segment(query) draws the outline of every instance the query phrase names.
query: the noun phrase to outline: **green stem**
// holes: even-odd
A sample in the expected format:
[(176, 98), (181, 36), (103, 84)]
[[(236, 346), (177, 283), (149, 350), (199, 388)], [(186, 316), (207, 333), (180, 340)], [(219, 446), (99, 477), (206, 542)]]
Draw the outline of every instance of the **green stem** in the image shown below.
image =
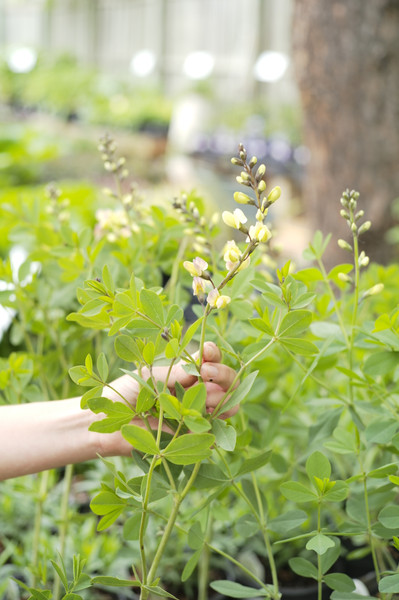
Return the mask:
[(32, 555), (33, 587), (35, 587), (37, 583), (38, 565), (39, 558), (40, 536), (44, 502), (46, 498), (49, 480), (50, 471), (45, 471), (40, 474), (40, 479), (39, 492), (36, 504), (34, 526), (33, 540)]
[(232, 392), (236, 384), (239, 380), (241, 376), (244, 371), (250, 364), (256, 360), (272, 346), (272, 344), (276, 342), (276, 338), (274, 336), (263, 349), (259, 351), (251, 358), (245, 363), (241, 367), (237, 373), (234, 379), (226, 392), (215, 408), (210, 417), (211, 421), (215, 419), (218, 415), (223, 405), (228, 397)]
[(204, 345), (205, 341), (206, 325), (207, 318), (211, 311), (211, 307), (208, 303), (205, 309), (203, 320), (201, 326), (200, 346), (199, 349), (199, 369), (201, 369), (203, 354)]
[(325, 283), (334, 306), (338, 321), (342, 331), (346, 344), (349, 348), (349, 341), (348, 337), (341, 313), (334, 293), (329, 280), (328, 275), (323, 264), (322, 260), (318, 257), (317, 261)]
[[(359, 262), (358, 239), (357, 234), (355, 231), (353, 234), (354, 260), (355, 273), (354, 292), (354, 302), (351, 325), (350, 341), (349, 350), (349, 366), (350, 370), (353, 370), (354, 337), (356, 323), (357, 319), (359, 299)], [(352, 378), (349, 378), (349, 392), (352, 405), (353, 403), (353, 387)]]
[(380, 571), (376, 554), (376, 551), (374, 543), (374, 539), (372, 531), (371, 520), (369, 506), (368, 494), (367, 483), (367, 476), (363, 471), (363, 482), (365, 505), (367, 521), (367, 528), (370, 546), (373, 563), (376, 575), (377, 582), (381, 581), (380, 580)]
[(273, 553), (269, 535), (267, 529), (267, 521), (264, 514), (263, 505), (257, 480), (253, 471), (251, 475), (253, 486), (254, 488), (258, 506), (259, 516), (262, 523), (262, 532), (264, 540), (270, 567), (274, 592), (274, 597), (276, 600), (280, 597), (279, 592), (279, 586), (276, 566)]
[(208, 543), (212, 537), (213, 523), (213, 518), (208, 506), (208, 521), (206, 531), (205, 541), (198, 564), (198, 600), (208, 600), (209, 571), (210, 558), (211, 552)]
[[(64, 480), (64, 486), (61, 504), (61, 512), (60, 519), (61, 517), (59, 536), (59, 552), (62, 558), (65, 550), (65, 545), (68, 528), (68, 507), (74, 466), (71, 464), (66, 466)], [(60, 594), (60, 578), (56, 573), (55, 577), (53, 591), (53, 600), (59, 600)]]
[(171, 304), (175, 303), (176, 295), (176, 290), (179, 272), (180, 265), (188, 244), (188, 239), (186, 236), (182, 241), (179, 247), (177, 255), (172, 267), (171, 275), (168, 283), (167, 288), (169, 292), (169, 299)]
[[(318, 581), (318, 600), (322, 600), (322, 573), (321, 556), (318, 552), (317, 557)], [(318, 506), (318, 515), (317, 530), (320, 535), (321, 532), (321, 503), (319, 499)]]
[(158, 566), (166, 547), (166, 545), (173, 530), (181, 504), (194, 483), (198, 473), (201, 463), (201, 462), (196, 463), (189, 479), (183, 491), (174, 498), (174, 507), (169, 517), (168, 522), (161, 539), (148, 574), (148, 580), (150, 583), (154, 580)]
[[(267, 589), (267, 587), (263, 581), (261, 580), (252, 572), (241, 563), (233, 557), (219, 548), (214, 546), (210, 542), (204, 541), (205, 545), (209, 548), (211, 552), (215, 552), (239, 568), (248, 576), (261, 586), (262, 588)], [(163, 520), (167, 521), (169, 518), (155, 511), (151, 510), (151, 514)], [(175, 527), (181, 532), (186, 535), (188, 535), (188, 531), (183, 527), (175, 522)]]

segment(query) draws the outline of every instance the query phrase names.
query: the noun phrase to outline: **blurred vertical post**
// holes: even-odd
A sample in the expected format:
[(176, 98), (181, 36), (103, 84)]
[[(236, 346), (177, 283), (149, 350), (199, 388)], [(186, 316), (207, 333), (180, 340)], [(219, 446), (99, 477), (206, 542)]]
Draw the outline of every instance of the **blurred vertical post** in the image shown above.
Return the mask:
[(293, 24), (293, 58), (303, 107), (305, 142), (311, 153), (304, 189), (304, 199), (312, 225), (326, 232), (332, 231), (335, 237), (347, 237), (348, 231), (345, 222), (339, 216), (339, 198), (346, 187), (358, 189), (361, 194), (360, 202), (372, 224), (371, 231), (364, 236), (365, 246), (372, 259), (384, 262), (390, 258), (390, 247), (384, 243), (384, 235), (391, 226), (392, 217), (390, 211), (392, 201), (399, 196), (399, 103), (399, 2), (395, 0), (350, 0), (295, 0)]

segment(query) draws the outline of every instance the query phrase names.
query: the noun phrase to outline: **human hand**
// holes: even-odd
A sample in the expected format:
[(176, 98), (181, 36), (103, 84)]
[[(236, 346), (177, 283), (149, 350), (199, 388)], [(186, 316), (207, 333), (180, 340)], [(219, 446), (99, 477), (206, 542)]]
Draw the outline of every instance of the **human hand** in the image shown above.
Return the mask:
[[(212, 342), (204, 343), (202, 363), (200, 371), (201, 377), (207, 388), (206, 409), (209, 414), (215, 409), (235, 379), (236, 373), (233, 369), (221, 363), (221, 353), (218, 347)], [(113, 390), (105, 387), (103, 395), (114, 401), (120, 401), (122, 395), (131, 405), (135, 405), (138, 393), (138, 384), (130, 375), (124, 375), (111, 383)], [(198, 384), (198, 376), (187, 374), (183, 367), (187, 363), (182, 360), (172, 367), (168, 380), (169, 391), (174, 394), (176, 381), (186, 389)], [(152, 370), (152, 376), (157, 381), (165, 382), (169, 370), (167, 366), (155, 366)], [(224, 419), (233, 416), (239, 408), (236, 407), (222, 415)], [(146, 380), (150, 377), (149, 369), (142, 369), (142, 378)], [(198, 352), (193, 355), (193, 359), (198, 360), (199, 356)], [(235, 387), (240, 383), (236, 382)], [(114, 390), (120, 393), (118, 395)]]
[[(221, 353), (218, 347), (212, 342), (204, 343), (202, 363), (200, 370), (200, 375), (207, 389), (206, 406), (206, 412), (212, 413), (231, 386), (236, 376), (236, 372), (231, 368), (221, 363)], [(111, 383), (113, 389), (105, 388), (102, 395), (114, 401), (121, 401), (121, 395), (132, 405), (136, 403), (138, 392), (138, 384), (130, 375), (124, 375)], [(119, 455), (129, 455), (132, 449), (131, 445), (121, 436), (120, 431), (112, 434), (100, 434), (100, 448), (99, 453), (104, 456)], [(187, 374), (183, 367), (187, 362), (181, 361), (172, 368), (168, 380), (169, 390), (173, 395), (176, 381), (186, 389), (198, 384), (198, 376)], [(156, 381), (165, 382), (169, 369), (165, 366), (157, 366), (152, 368), (152, 375)], [(227, 419), (237, 413), (239, 407), (237, 406), (219, 416)], [(149, 420), (152, 427), (157, 428), (158, 422), (154, 417)], [(142, 375), (146, 380), (150, 374), (148, 370), (143, 369)], [(134, 423), (141, 426), (143, 421), (135, 418)], [(194, 360), (198, 360), (199, 353), (193, 355)], [(240, 381), (236, 381), (234, 388), (238, 386)]]

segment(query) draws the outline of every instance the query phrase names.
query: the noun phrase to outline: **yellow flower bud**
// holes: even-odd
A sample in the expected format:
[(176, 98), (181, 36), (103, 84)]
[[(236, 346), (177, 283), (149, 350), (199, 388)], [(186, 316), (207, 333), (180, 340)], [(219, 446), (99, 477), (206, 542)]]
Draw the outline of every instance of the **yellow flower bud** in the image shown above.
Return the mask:
[(234, 199), (237, 203), (242, 204), (253, 204), (254, 202), (248, 195), (242, 192), (235, 192), (234, 195)]
[(366, 222), (362, 224), (359, 228), (358, 233), (360, 235), (366, 232), (370, 229), (371, 225), (371, 221), (366, 221)]
[(381, 292), (384, 288), (384, 284), (380, 283), (378, 283), (368, 290), (363, 294), (363, 298), (367, 297), (368, 296), (375, 295)]
[(337, 276), (339, 280), (345, 283), (350, 283), (352, 282), (352, 278), (348, 275), (345, 273), (340, 272)]
[(344, 240), (342, 239), (338, 239), (338, 243), (337, 241), (339, 247), (350, 252), (354, 251), (353, 250), (352, 246)]
[(262, 179), (265, 174), (266, 170), (266, 166), (263, 164), (261, 164), (258, 168), (256, 173), (255, 176), (256, 180), (258, 181)]
[(279, 186), (275, 186), (268, 195), (267, 198), (267, 202), (271, 204), (272, 204), (278, 200), (280, 198), (281, 194), (281, 189)]
[(258, 190), (259, 192), (263, 192), (266, 188), (266, 182), (263, 180), (261, 180), (258, 185)]

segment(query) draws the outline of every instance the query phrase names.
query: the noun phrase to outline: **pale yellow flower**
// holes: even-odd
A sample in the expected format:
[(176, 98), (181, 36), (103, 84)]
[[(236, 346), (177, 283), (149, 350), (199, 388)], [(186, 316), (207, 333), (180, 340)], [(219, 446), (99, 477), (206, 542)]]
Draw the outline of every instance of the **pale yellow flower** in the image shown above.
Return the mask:
[(222, 214), (222, 218), (225, 224), (236, 229), (240, 229), (241, 225), (247, 222), (247, 218), (241, 209), (235, 209), (232, 213), (228, 211), (224, 211)]
[(246, 241), (254, 240), (258, 242), (266, 242), (270, 239), (272, 234), (266, 225), (259, 221), (257, 221), (256, 225), (252, 225), (249, 229), (249, 235)]
[(229, 296), (225, 295), (220, 295), (219, 291), (217, 289), (213, 289), (209, 293), (207, 297), (207, 301), (209, 305), (213, 308), (224, 308), (230, 303), (231, 299)]
[(208, 263), (200, 257), (196, 257), (193, 261), (194, 262), (184, 261), (183, 265), (186, 270), (194, 277), (200, 277), (203, 273), (208, 267)]

